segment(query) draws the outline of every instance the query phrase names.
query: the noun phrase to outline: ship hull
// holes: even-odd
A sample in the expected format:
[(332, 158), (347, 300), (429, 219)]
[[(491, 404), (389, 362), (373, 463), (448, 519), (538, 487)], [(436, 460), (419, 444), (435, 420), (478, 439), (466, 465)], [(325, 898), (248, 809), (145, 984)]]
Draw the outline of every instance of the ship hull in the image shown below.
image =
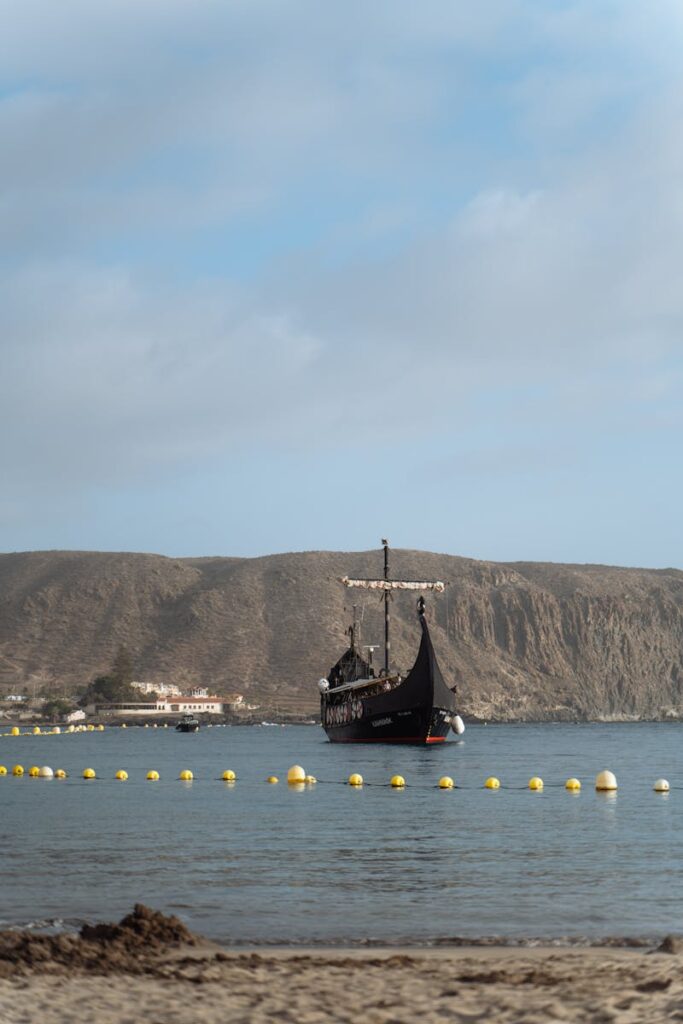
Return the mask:
[(330, 741), (336, 743), (397, 743), (427, 745), (436, 745), (446, 741), (453, 717), (457, 714), (454, 693), (445, 684), (436, 659), (425, 619), (421, 615), (422, 638), (415, 664), (405, 679), (385, 692), (380, 679), (368, 687), (354, 688), (336, 693), (334, 687), (321, 696), (321, 721)]
[(422, 707), (389, 713), (379, 712), (360, 721), (340, 726), (330, 726), (325, 730), (331, 742), (340, 743), (386, 743), (428, 745), (444, 743), (449, 732), (451, 715), (446, 709), (431, 708), (432, 716), (426, 716)]

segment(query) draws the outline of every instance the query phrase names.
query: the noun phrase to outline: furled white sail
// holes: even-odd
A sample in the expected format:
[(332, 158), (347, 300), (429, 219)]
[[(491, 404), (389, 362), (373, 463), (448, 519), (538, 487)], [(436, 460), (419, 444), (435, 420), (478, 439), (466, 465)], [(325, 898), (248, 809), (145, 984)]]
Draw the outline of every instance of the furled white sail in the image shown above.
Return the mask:
[(397, 590), (431, 590), (442, 593), (445, 589), (445, 584), (440, 581), (429, 582), (413, 581), (405, 581), (376, 579), (372, 580), (366, 579), (354, 579), (344, 576), (339, 580), (344, 586), (372, 590), (390, 591)]

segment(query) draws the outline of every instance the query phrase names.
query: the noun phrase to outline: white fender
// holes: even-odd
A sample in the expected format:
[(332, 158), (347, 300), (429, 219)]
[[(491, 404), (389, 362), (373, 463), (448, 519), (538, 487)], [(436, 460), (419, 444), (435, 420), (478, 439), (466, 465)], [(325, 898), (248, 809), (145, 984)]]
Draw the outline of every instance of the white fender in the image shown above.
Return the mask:
[(454, 715), (451, 721), (451, 727), (456, 735), (462, 735), (465, 731), (465, 727), (464, 723), (462, 719), (459, 715)]

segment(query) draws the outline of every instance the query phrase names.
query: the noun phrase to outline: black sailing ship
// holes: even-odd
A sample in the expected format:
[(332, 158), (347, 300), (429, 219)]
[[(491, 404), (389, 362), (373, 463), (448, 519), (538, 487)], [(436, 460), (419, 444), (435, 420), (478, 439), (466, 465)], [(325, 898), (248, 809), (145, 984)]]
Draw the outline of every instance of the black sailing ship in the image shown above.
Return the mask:
[(455, 686), (449, 687), (444, 680), (435, 655), (426, 619), (424, 598), (420, 596), (417, 603), (417, 615), (421, 630), (420, 646), (413, 666), (405, 677), (390, 667), (390, 622), (389, 599), (392, 591), (402, 590), (443, 592), (445, 585), (440, 581), (428, 582), (389, 579), (389, 543), (383, 539), (384, 557), (384, 579), (374, 580), (341, 578), (344, 586), (383, 591), (385, 628), (384, 667), (377, 674), (372, 664), (372, 646), (365, 658), (358, 644), (358, 630), (355, 622), (349, 630), (350, 646), (319, 684), (321, 696), (321, 722), (331, 742), (371, 742), (433, 744), (445, 742), (451, 728), (459, 736), (465, 729), (456, 707)]

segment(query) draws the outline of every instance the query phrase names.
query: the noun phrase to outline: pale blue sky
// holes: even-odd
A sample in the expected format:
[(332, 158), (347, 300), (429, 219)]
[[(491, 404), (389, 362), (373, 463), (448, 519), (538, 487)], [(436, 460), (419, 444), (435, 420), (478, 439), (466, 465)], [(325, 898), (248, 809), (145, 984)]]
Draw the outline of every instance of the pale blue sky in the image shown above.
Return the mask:
[(285, 550), (370, 548), (384, 535), (396, 545), (488, 558), (683, 566), (680, 532), (683, 347), (683, 87), (680, 67), (683, 15), (675, 0), (486, 1), (287, 3), (274, 0), (115, 0), (107, 5), (81, 0), (6, 0), (0, 41), (0, 550), (59, 548), (154, 551), (171, 555), (256, 555)]

